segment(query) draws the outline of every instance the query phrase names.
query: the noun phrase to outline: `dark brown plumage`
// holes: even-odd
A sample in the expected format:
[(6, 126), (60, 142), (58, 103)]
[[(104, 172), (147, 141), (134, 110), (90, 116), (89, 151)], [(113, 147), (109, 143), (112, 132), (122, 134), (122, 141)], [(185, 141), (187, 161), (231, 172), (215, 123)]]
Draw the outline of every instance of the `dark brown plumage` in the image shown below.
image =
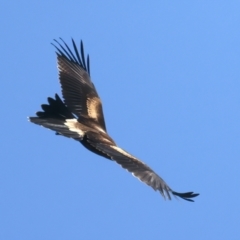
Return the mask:
[(85, 60), (83, 44), (81, 41), (80, 52), (72, 39), (74, 54), (65, 42), (61, 38), (62, 44), (55, 40), (54, 46), (57, 50), (57, 55), (60, 83), (62, 88), (63, 102), (56, 93), (55, 99), (48, 97), (48, 104), (42, 104), (42, 111), (36, 113), (37, 117), (29, 117), (29, 121), (55, 131), (59, 135), (75, 139), (80, 142), (89, 150), (101, 156), (114, 161), (133, 174), (137, 178), (151, 187), (155, 190), (160, 192), (164, 198), (171, 199), (171, 194), (182, 198), (188, 201), (194, 201), (191, 199), (199, 195), (193, 192), (179, 193), (174, 191), (167, 185), (163, 179), (144, 163), (117, 146), (113, 139), (107, 133), (103, 112), (102, 104), (94, 85), (91, 80), (90, 75), (89, 55), (86, 62)]

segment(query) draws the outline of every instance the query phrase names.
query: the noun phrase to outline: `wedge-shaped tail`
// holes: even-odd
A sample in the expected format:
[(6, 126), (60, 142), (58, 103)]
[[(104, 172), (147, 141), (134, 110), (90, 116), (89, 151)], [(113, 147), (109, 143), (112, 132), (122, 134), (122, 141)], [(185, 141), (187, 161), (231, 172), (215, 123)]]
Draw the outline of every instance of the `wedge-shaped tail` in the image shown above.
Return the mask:
[(41, 106), (43, 111), (40, 111), (36, 113), (37, 117), (29, 117), (29, 121), (41, 126), (45, 127), (54, 131), (56, 131), (56, 134), (75, 139), (76, 140), (80, 140), (84, 137), (81, 135), (81, 131), (77, 132), (75, 131), (71, 131), (71, 127), (70, 129), (69, 124), (70, 121), (75, 122), (77, 121), (73, 114), (71, 113), (65, 105), (57, 94), (56, 94), (54, 99), (49, 97), (48, 100), (48, 104), (42, 104)]

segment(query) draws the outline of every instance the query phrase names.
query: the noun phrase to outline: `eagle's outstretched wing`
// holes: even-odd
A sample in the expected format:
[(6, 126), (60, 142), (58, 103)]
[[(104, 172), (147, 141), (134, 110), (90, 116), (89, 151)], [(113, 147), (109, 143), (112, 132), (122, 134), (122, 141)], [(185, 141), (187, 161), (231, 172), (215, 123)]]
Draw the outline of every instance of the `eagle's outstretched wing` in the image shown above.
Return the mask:
[(62, 93), (64, 100), (64, 102), (71, 112), (75, 114), (79, 119), (84, 118), (88, 118), (94, 121), (103, 128), (106, 132), (106, 128), (103, 113), (101, 99), (100, 99), (93, 83), (90, 78), (90, 71), (89, 56), (87, 56), (87, 62), (85, 61), (84, 50), (82, 40), (80, 46), (80, 52), (78, 49), (73, 39), (72, 41), (74, 52), (74, 54), (65, 42), (61, 38), (62, 44), (55, 40), (56, 44), (57, 45), (53, 44), (57, 50), (57, 56), (59, 73), (59, 77), (62, 89)]
[(90, 140), (88, 140), (89, 143), (99, 151), (106, 155), (113, 160), (114, 160), (119, 164), (125, 169), (130, 172), (141, 181), (153, 188), (155, 191), (159, 191), (164, 198), (171, 199), (171, 197), (170, 193), (174, 195), (182, 198), (185, 200), (193, 202), (192, 198), (193, 198), (199, 195), (192, 192), (180, 193), (173, 191), (160, 176), (159, 176), (149, 167), (144, 163), (117, 146), (104, 144), (95, 142)]

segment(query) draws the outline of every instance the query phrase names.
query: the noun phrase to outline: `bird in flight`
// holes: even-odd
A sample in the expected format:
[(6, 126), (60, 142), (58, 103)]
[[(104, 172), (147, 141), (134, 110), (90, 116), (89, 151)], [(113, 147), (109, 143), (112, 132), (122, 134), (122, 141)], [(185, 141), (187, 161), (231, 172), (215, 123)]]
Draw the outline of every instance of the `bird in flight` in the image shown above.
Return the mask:
[(200, 195), (192, 192), (181, 193), (173, 191), (162, 178), (143, 162), (116, 145), (115, 141), (108, 135), (104, 118), (101, 100), (94, 85), (91, 80), (90, 75), (90, 69), (89, 54), (85, 60), (83, 44), (81, 40), (79, 49), (72, 38), (73, 51), (60, 37), (61, 42), (54, 40), (53, 45), (56, 49), (60, 83), (62, 92), (63, 100), (56, 93), (54, 98), (48, 98), (48, 104), (41, 104), (42, 111), (37, 112), (35, 117), (29, 117), (29, 121), (36, 124), (55, 131), (57, 135), (60, 135), (74, 139), (80, 143), (89, 150), (99, 155), (115, 162), (131, 173), (137, 178), (160, 193), (166, 199), (171, 200), (171, 195), (179, 197), (185, 200), (193, 202), (192, 198)]

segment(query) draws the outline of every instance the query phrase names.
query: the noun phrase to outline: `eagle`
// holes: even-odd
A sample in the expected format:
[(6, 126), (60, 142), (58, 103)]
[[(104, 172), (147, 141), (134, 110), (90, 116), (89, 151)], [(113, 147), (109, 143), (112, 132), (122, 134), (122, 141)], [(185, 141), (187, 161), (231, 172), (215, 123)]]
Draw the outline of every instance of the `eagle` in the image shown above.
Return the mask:
[(95, 87), (90, 77), (90, 65), (89, 54), (86, 59), (82, 40), (78, 47), (72, 38), (72, 50), (61, 37), (60, 40), (54, 40), (52, 44), (56, 50), (59, 75), (63, 100), (56, 93), (54, 98), (48, 97), (48, 104), (41, 104), (42, 111), (38, 111), (35, 117), (29, 117), (29, 121), (33, 123), (44, 127), (54, 131), (59, 135), (74, 139), (79, 142), (85, 147), (92, 152), (115, 162), (128, 171), (135, 177), (155, 190), (160, 192), (164, 199), (171, 199), (171, 195), (192, 202), (194, 197), (198, 196), (199, 194), (191, 192), (180, 193), (172, 190), (162, 178), (147, 165), (118, 146), (112, 138), (108, 135), (104, 118), (102, 103)]

